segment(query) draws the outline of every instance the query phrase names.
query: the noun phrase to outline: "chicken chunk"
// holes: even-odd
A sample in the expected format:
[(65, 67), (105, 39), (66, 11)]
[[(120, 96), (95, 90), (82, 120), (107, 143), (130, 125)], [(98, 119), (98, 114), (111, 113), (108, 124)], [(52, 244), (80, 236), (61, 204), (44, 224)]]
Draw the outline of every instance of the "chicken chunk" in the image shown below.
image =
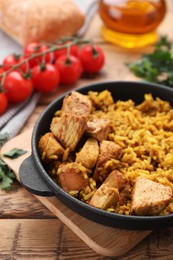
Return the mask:
[(88, 134), (99, 141), (106, 140), (109, 132), (110, 126), (110, 121), (106, 119), (94, 119), (92, 120), (87, 122), (87, 124), (86, 133)]
[(119, 193), (119, 205), (124, 205), (130, 197), (131, 190), (129, 182), (120, 171), (116, 170), (113, 170), (105, 180), (104, 183), (115, 188), (116, 187), (118, 189)]
[(116, 206), (117, 203), (119, 199), (119, 193), (117, 189), (115, 188), (109, 187), (106, 185), (102, 184), (95, 193), (91, 199), (89, 203), (91, 206), (102, 209), (106, 210), (107, 209), (112, 206)]
[(81, 150), (77, 153), (76, 154), (76, 162), (78, 162), (82, 164), (85, 167), (92, 170), (95, 165), (96, 164), (99, 153), (99, 146), (97, 140), (93, 138), (89, 138), (85, 143)]
[[(122, 202), (122, 198), (121, 194), (123, 191), (123, 197), (124, 201), (129, 198), (130, 191), (130, 187), (127, 181), (121, 172), (114, 170), (116, 171), (112, 171), (102, 184), (94, 194), (89, 203), (91, 205), (98, 208), (105, 209), (106, 209), (112, 206), (116, 206), (118, 203)], [(126, 190), (126, 196), (125, 198), (125, 194), (124, 190)], [(125, 203), (121, 204), (122, 205)], [(127, 191), (128, 189), (128, 193)]]
[(111, 159), (115, 159), (119, 157), (121, 155), (122, 151), (121, 147), (113, 142), (114, 141), (108, 141), (104, 140), (100, 142), (100, 150), (98, 158), (96, 165), (96, 168), (93, 175), (93, 177), (97, 182), (100, 178), (106, 179), (106, 178), (110, 173), (112, 171), (111, 166), (107, 165), (106, 167), (106, 163)]
[(74, 163), (62, 164), (61, 164), (58, 170), (60, 184), (63, 189), (68, 192), (73, 191), (79, 191), (83, 189), (88, 185), (89, 181), (87, 175), (84, 171), (80, 169), (80, 164), (76, 163), (78, 162), (72, 162)]
[(79, 116), (88, 116), (91, 112), (92, 108), (92, 104), (89, 98), (85, 95), (79, 93), (75, 91), (72, 92), (72, 93), (64, 98), (62, 108), (62, 112), (65, 113), (75, 114)]
[(171, 187), (152, 181), (144, 177), (138, 177), (135, 184), (132, 197), (131, 213), (135, 215), (158, 215), (168, 204), (171, 199), (172, 195), (172, 191)]
[(63, 155), (64, 151), (64, 149), (61, 145), (56, 139), (53, 134), (49, 132), (50, 133), (47, 133), (41, 137), (38, 145), (40, 152), (41, 152), (43, 161), (48, 161), (54, 159), (58, 159), (58, 157)]
[(50, 128), (53, 134), (58, 140), (62, 145), (62, 146), (66, 148), (70, 148), (71, 151), (73, 151), (81, 138), (86, 128), (86, 117), (82, 116), (77, 116), (73, 114), (63, 114), (62, 117), (58, 118), (56, 117), (52, 120)]

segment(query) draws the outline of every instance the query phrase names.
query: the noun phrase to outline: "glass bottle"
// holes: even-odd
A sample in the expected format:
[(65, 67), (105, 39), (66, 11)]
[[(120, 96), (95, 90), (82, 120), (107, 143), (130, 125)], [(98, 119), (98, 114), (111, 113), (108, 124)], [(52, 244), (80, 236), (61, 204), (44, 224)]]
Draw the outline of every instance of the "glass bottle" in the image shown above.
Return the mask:
[(158, 39), (158, 35), (155, 29), (159, 26), (166, 14), (166, 1), (162, 0), (99, 0), (99, 12), (100, 16), (103, 21), (104, 25), (101, 30), (102, 30), (102, 34), (106, 41), (113, 43), (122, 47), (129, 48), (136, 48), (143, 47), (147, 45), (155, 43)]

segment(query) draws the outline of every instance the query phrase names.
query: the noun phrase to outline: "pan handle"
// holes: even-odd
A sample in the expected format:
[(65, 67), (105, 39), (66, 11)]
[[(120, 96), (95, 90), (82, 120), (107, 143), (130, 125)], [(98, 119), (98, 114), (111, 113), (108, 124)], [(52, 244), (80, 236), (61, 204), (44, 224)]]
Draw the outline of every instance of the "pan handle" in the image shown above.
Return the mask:
[(27, 190), (36, 195), (43, 196), (53, 196), (55, 195), (41, 177), (40, 174), (40, 173), (34, 163), (32, 156), (30, 156), (24, 160), (21, 165), (19, 169), (19, 178), (21, 183)]

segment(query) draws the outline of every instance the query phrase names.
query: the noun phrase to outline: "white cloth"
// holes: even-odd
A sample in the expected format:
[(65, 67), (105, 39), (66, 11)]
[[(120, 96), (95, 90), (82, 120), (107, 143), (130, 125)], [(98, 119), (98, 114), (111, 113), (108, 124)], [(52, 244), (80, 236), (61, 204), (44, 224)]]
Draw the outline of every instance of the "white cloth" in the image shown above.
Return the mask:
[[(9, 139), (17, 135), (20, 130), (24, 125), (28, 118), (32, 113), (36, 106), (40, 96), (40, 93), (34, 93), (31, 98), (30, 98), (24, 102), (24, 103), (11, 106), (9, 108), (5, 114), (1, 116), (0, 117), (0, 135), (3, 134), (8, 134), (9, 138), (7, 139)], [(22, 47), (17, 43), (9, 37), (2, 31), (0, 29), (0, 64), (4, 58), (9, 54), (15, 53), (20, 54), (22, 53)], [(97, 4), (98, 0), (75, 0), (75, 1), (79, 7), (86, 15), (86, 21), (82, 28), (80, 30), (77, 35), (78, 37), (82, 37), (85, 33), (87, 29), (92, 17), (97, 10)]]
[(40, 93), (36, 92), (27, 100), (22, 104), (20, 104), (10, 108), (2, 117), (2, 120), (0, 120), (0, 127), (2, 124), (2, 127), (0, 129), (0, 135), (3, 134), (8, 134), (8, 139), (12, 138), (13, 137), (18, 134), (19, 131), (23, 126), (27, 120), (28, 118), (32, 113), (35, 108), (40, 96)]

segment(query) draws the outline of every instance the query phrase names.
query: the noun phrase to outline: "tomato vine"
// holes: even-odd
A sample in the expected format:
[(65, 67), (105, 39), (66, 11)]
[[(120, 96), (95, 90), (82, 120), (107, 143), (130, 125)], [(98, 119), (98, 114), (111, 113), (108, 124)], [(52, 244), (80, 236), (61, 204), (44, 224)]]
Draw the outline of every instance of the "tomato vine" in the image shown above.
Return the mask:
[[(101, 48), (88, 39), (81, 39), (69, 36), (71, 37), (65, 37), (53, 43), (41, 42), (33, 42), (24, 47), (22, 55), (14, 54), (10, 54), (4, 59), (0, 68), (0, 89), (1, 99), (4, 98), (3, 103), (4, 105), (2, 110), (0, 106), (0, 114), (3, 114), (7, 110), (6, 97), (9, 104), (12, 103), (22, 102), (30, 96), (33, 91), (48, 92), (54, 91), (59, 84), (74, 84), (81, 76), (83, 72), (94, 74), (99, 72), (104, 64), (104, 54)], [(88, 56), (85, 46), (92, 46), (91, 49), (96, 48)], [(78, 45), (82, 45), (79, 50)], [(97, 55), (94, 54), (96, 50)]]

